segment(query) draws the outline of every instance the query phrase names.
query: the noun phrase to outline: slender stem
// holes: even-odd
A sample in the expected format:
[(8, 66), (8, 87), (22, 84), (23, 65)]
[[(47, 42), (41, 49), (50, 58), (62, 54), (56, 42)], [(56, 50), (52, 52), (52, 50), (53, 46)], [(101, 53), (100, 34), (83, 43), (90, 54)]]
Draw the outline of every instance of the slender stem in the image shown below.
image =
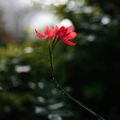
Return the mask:
[(49, 58), (51, 71), (51, 77), (53, 81), (54, 79), (54, 74), (53, 71), (54, 73), (53, 62), (53, 56), (52, 51), (49, 45)]
[(58, 37), (55, 37), (52, 42), (52, 46), (51, 44), (52, 48), (51, 52), (52, 50), (53, 52), (53, 50), (56, 46), (59, 41)]
[(60, 89), (64, 94), (65, 95), (70, 99), (76, 103), (89, 112), (93, 115), (99, 120), (105, 120), (105, 119), (95, 112), (89, 108), (87, 107), (82, 103), (74, 98), (69, 94), (67, 93), (65, 89), (61, 86), (57, 80), (55, 80), (54, 73), (53, 60), (53, 52), (51, 48), (50, 47), (49, 45), (49, 57), (50, 63), (51, 73), (52, 77), (51, 75), (53, 81), (56, 85), (56, 87)]
[(58, 83), (55, 79), (54, 72), (53, 59), (53, 53), (52, 55), (53, 52), (51, 47), (49, 45), (49, 58), (51, 71), (51, 77), (52, 81), (56, 84), (57, 88), (59, 85)]

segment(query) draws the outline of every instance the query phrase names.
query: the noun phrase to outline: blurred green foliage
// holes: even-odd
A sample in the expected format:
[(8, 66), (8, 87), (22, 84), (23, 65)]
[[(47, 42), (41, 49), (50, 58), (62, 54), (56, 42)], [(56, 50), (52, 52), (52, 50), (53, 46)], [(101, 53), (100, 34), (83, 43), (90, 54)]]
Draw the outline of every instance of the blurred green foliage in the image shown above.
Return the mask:
[[(70, 104), (66, 103), (69, 102), (66, 98), (61, 92), (57, 90), (54, 84), (50, 79), (51, 74), (50, 71), (49, 65), (48, 50), (47, 41), (26, 41), (20, 45), (16, 44), (8, 44), (4, 47), (0, 48), (0, 119), (2, 119), (6, 120), (9, 118), (14, 120), (19, 119), (17, 120), (28, 119), (36, 119), (47, 120), (62, 119), (62, 117), (67, 120), (68, 119), (73, 119), (74, 117), (71, 108)], [(55, 57), (55, 67), (56, 77), (60, 82), (62, 84), (64, 83), (65, 75), (65, 71), (64, 67), (66, 62), (69, 61), (69, 57), (67, 57), (66, 53), (61, 51), (63, 51), (63, 48), (59, 46), (59, 50), (58, 48), (54, 53)], [(69, 93), (69, 88), (65, 87), (67, 88)], [(66, 51), (70, 51), (68, 50), (66, 49)]]

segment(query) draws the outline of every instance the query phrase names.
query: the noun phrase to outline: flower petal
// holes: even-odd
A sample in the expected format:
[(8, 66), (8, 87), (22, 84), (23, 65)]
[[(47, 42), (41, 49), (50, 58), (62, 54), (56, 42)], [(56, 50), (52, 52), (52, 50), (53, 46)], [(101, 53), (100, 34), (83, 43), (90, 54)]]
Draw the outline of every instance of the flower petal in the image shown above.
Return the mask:
[(65, 39), (63, 39), (63, 42), (71, 46), (75, 46), (77, 44), (75, 43)]
[(38, 38), (43, 39), (46, 37), (45, 35), (37, 31), (39, 30), (35, 29), (36, 34)]
[(49, 26), (46, 26), (45, 31), (44, 29), (45, 35), (49, 35), (50, 34), (50, 30)]
[(74, 39), (77, 35), (77, 33), (76, 32), (73, 32), (69, 33), (66, 37), (65, 35), (64, 39), (70, 40)]
[(60, 27), (57, 33), (58, 36), (61, 40), (63, 38), (66, 32), (66, 30), (64, 26), (63, 26), (61, 27)]
[(66, 28), (66, 34), (70, 33), (74, 28), (73, 26), (70, 26)]
[(58, 31), (58, 27), (56, 25), (53, 30), (51, 30), (48, 37), (51, 38), (55, 37)]
[(58, 26), (55, 26), (53, 30), (54, 34), (57, 34), (58, 30)]
[(51, 39), (55, 36), (53, 32), (50, 32), (49, 36), (48, 34), (48, 39)]
[(64, 25), (63, 27), (62, 25), (59, 29), (60, 32), (61, 30), (65, 29)]

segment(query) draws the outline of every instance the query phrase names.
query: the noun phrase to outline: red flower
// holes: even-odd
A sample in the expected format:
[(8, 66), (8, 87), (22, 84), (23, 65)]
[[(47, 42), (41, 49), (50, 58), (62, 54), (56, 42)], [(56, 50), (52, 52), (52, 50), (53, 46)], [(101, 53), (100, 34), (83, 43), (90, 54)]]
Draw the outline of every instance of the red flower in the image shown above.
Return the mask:
[(55, 38), (55, 41), (61, 40), (66, 44), (71, 45), (69, 46), (74, 46), (77, 44), (75, 43), (70, 41), (73, 39), (77, 36), (77, 33), (75, 32), (73, 32), (73, 26), (66, 27), (66, 28), (63, 26), (58, 29), (58, 27), (56, 26), (52, 29), (51, 29), (47, 26), (44, 31), (44, 34), (43, 34), (36, 29), (35, 30), (37, 37), (41, 39), (51, 39)]
[(52, 29), (49, 28), (49, 26), (47, 26), (44, 31), (45, 34), (40, 33), (36, 28), (35, 31), (38, 38), (43, 39), (51, 39), (55, 37), (58, 30), (58, 27), (56, 26)]
[(73, 42), (70, 41), (73, 39), (77, 36), (77, 33), (76, 32), (72, 32), (73, 28), (73, 26), (70, 26), (66, 28), (63, 26), (61, 27), (60, 27), (57, 33), (58, 38), (60, 39), (65, 43), (71, 46), (75, 46), (77, 44)]

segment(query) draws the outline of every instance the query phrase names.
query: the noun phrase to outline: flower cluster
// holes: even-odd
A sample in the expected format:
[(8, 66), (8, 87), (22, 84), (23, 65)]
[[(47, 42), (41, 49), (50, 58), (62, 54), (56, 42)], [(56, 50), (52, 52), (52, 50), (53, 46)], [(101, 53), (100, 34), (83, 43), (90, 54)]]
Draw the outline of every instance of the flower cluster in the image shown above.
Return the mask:
[(37, 37), (41, 39), (47, 39), (47, 40), (51, 39), (49, 40), (54, 39), (56, 42), (57, 40), (56, 44), (59, 40), (61, 40), (66, 44), (71, 45), (69, 46), (74, 46), (77, 44), (71, 41), (71, 40), (75, 38), (77, 35), (77, 33), (75, 32), (73, 32), (73, 26), (66, 27), (62, 26), (59, 28), (57, 27), (59, 26), (56, 26), (52, 29), (51, 30), (49, 26), (47, 26), (44, 31), (44, 34), (43, 34), (36, 29), (35, 30)]

